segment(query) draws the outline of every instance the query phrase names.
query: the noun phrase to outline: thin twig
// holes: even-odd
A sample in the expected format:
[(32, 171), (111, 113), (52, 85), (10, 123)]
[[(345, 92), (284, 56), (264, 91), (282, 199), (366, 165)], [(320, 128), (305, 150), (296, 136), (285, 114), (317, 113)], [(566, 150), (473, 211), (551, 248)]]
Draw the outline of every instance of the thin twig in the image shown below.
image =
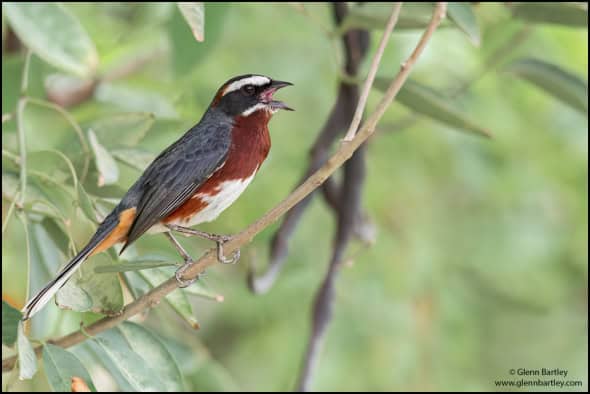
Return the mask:
[[(347, 242), (352, 232), (354, 216), (348, 214), (347, 206), (358, 207), (360, 199), (359, 187), (345, 181), (340, 210), (338, 232), (335, 246), (329, 268), (321, 287), (316, 297), (313, 314), (312, 332), (304, 360), (301, 374), (298, 383), (298, 391), (309, 391), (313, 372), (316, 368), (319, 361), (319, 356), (327, 328), (331, 318), (333, 303), (336, 274), (341, 264)], [(438, 3), (430, 22), (414, 51), (403, 65), (400, 71), (387, 90), (385, 96), (379, 104), (375, 112), (365, 123), (365, 127), (350, 141), (344, 139), (341, 149), (346, 147), (350, 143), (357, 141), (359, 136), (367, 131), (366, 125), (372, 131), (367, 135), (367, 139), (372, 134), (377, 123), (398, 92), (410, 73), (411, 69), (445, 14), (446, 10), (446, 3)], [(345, 177), (345, 180), (363, 179), (362, 176)], [(353, 161), (346, 162), (347, 170)], [(361, 167), (350, 171), (364, 171)], [(357, 150), (355, 154), (361, 153), (363, 150)]]
[(10, 204), (8, 209), (3, 223), (2, 224), (2, 236), (6, 230), (7, 226), (10, 221), (11, 217), (14, 212), (17, 203), (19, 191), (17, 190), (14, 196), (14, 198)]
[(18, 205), (23, 206), (26, 198), (27, 178), (27, 158), (26, 137), (24, 127), (24, 109), (26, 105), (26, 97), (21, 97), (17, 104), (17, 130), (18, 136), (19, 156), (20, 170), (19, 174), (20, 186), (20, 192), (18, 200)]
[(388, 21), (384, 32), (375, 55), (373, 58), (367, 78), (362, 89), (361, 95), (357, 105), (353, 119), (347, 132), (344, 138), (345, 141), (350, 141), (354, 136), (361, 122), (370, 91), (373, 85), (374, 80), (380, 64), (382, 56), (389, 40), (392, 32), (396, 24), (401, 10), (402, 2), (395, 3)]
[(90, 150), (89, 145), (80, 126), (71, 114), (62, 107), (54, 103), (36, 98), (28, 97), (26, 102), (36, 105), (54, 110), (60, 114), (72, 127), (77, 135), (83, 151), (84, 159), (84, 164), (78, 181), (83, 182), (87, 174), (90, 161)]
[(25, 57), (25, 60), (23, 68), (23, 73), (21, 81), (21, 94), (22, 96), (26, 96), (28, 88), (29, 76), (29, 70), (32, 53), (30, 50), (27, 50)]
[(31, 57), (31, 52), (29, 49), (25, 56), (25, 61), (23, 69), (23, 74), (21, 80), (21, 96), (18, 100), (16, 114), (16, 121), (17, 127), (20, 165), (21, 165), (19, 176), (20, 180), (20, 191), (18, 203), (21, 207), (24, 203), (26, 197), (27, 175), (27, 158), (26, 137), (24, 127), (24, 109), (26, 105), (26, 96), (28, 88), (29, 72), (29, 68)]
[[(358, 87), (340, 79), (336, 101), (310, 152), (309, 164), (298, 184), (299, 185), (324, 164), (328, 157), (331, 146), (337, 138), (350, 124), (354, 110), (357, 104), (359, 97)], [(248, 275), (248, 286), (254, 293), (259, 294), (267, 292), (275, 282), (286, 260), (289, 240), (310, 203), (315, 193), (311, 193), (286, 214), (281, 224), (272, 239), (270, 251), (270, 260), (264, 273), (256, 274), (252, 268)], [(341, 73), (356, 76), (361, 64), (369, 49), (369, 33), (365, 30), (349, 30), (342, 37), (345, 60)], [(348, 12), (347, 3), (337, 2), (332, 5), (334, 21), (337, 26), (342, 23)]]
[[(375, 111), (363, 125), (351, 141), (343, 142), (337, 151), (328, 159), (324, 165), (282, 201), (245, 229), (236, 235), (224, 245), (224, 249), (229, 253), (251, 242), (254, 237), (273, 223), (318, 187), (350, 158), (353, 154), (373, 133), (377, 124), (407, 78), (414, 64), (422, 52), (439, 23), (445, 15), (446, 3), (437, 3), (433, 18), (413, 52), (392, 82), (379, 103)], [(90, 335), (95, 335), (111, 328), (150, 307), (158, 304), (161, 299), (179, 287), (176, 278), (172, 277), (133, 302), (127, 305), (119, 315), (104, 318), (86, 327), (85, 332)], [(181, 279), (185, 281), (195, 278), (207, 268), (217, 263), (216, 249), (210, 249), (197, 261), (185, 271)], [(61, 347), (69, 347), (82, 342), (87, 338), (80, 330), (48, 342)], [(16, 357), (12, 356), (2, 361), (2, 371), (10, 370), (14, 365)], [(42, 347), (38, 346), (35, 350), (37, 355), (41, 355)]]

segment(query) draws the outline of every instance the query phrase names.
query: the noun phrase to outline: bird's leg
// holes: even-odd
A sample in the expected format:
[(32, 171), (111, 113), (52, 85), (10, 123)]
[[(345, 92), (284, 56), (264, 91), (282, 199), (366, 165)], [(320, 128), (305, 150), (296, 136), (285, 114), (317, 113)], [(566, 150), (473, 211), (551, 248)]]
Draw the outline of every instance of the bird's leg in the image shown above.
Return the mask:
[(196, 281), (199, 277), (189, 280), (181, 280), (182, 276), (187, 269), (193, 264), (193, 260), (191, 257), (182, 246), (170, 232), (166, 232), (164, 233), (171, 242), (175, 247), (184, 260), (184, 264), (175, 271), (175, 277), (181, 289), (187, 287)]
[(233, 238), (227, 235), (223, 235), (213, 234), (190, 228), (180, 226), (172, 224), (165, 225), (171, 230), (184, 234), (188, 236), (195, 236), (216, 242), (217, 246), (217, 258), (220, 263), (227, 264), (235, 264), (239, 260), (240, 256), (240, 250), (238, 249), (234, 251), (231, 258), (225, 258), (223, 251), (223, 244), (227, 242)]

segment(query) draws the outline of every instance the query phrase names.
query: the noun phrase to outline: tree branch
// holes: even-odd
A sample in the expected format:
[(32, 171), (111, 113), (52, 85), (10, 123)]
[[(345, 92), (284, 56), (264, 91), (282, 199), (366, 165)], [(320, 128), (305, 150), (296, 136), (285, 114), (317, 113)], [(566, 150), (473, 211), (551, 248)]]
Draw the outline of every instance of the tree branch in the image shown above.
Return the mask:
[[(341, 79), (339, 83), (337, 98), (324, 125), (311, 149), (309, 164), (298, 184), (303, 183), (307, 178), (321, 167), (327, 160), (330, 148), (339, 135), (346, 129), (352, 120), (352, 114), (358, 102), (359, 94), (357, 86)], [(315, 194), (312, 193), (299, 203), (286, 214), (279, 228), (273, 237), (270, 250), (270, 259), (266, 271), (261, 274), (256, 274), (252, 269), (248, 274), (248, 283), (250, 290), (257, 294), (265, 293), (270, 289), (276, 280), (286, 260), (288, 249), (288, 242), (312, 199)], [(369, 33), (365, 30), (351, 30), (342, 35), (342, 41), (345, 57), (342, 74), (356, 76), (369, 46)], [(335, 25), (339, 26), (345, 18), (348, 12), (348, 4), (341, 2), (333, 3), (333, 13)], [(322, 187), (323, 194), (329, 204), (333, 203), (337, 197), (333, 192), (337, 189), (334, 179), (330, 177)]]
[[(339, 149), (328, 159), (324, 165), (282, 201), (255, 222), (239, 233), (224, 245), (224, 249), (230, 253), (241, 247), (246, 245), (259, 233), (278, 219), (317, 188), (332, 174), (349, 159), (352, 155), (374, 132), (377, 124), (387, 108), (392, 102), (407, 78), (413, 66), (440, 22), (445, 15), (446, 3), (437, 3), (432, 19), (416, 47), (388, 88), (375, 111), (363, 125), (351, 141), (343, 141)], [(178, 288), (178, 282), (172, 277), (133, 302), (127, 305), (118, 316), (106, 317), (88, 326), (83, 331), (77, 331), (63, 337), (48, 342), (61, 347), (69, 347), (82, 342), (92, 336), (111, 328), (148, 308), (156, 305), (167, 295)], [(189, 280), (195, 278), (207, 268), (216, 264), (217, 260), (215, 249), (210, 249), (197, 261), (185, 271), (182, 280)], [(2, 371), (10, 370), (14, 365), (16, 357), (10, 357), (2, 361)], [(37, 354), (41, 354), (41, 345), (35, 349)]]
[(373, 58), (367, 78), (363, 86), (361, 95), (356, 108), (353, 119), (344, 138), (345, 141), (350, 141), (354, 136), (361, 122), (370, 91), (380, 64), (382, 56), (389, 40), (394, 27), (396, 24), (401, 10), (402, 2), (397, 2), (394, 6), (375, 55)]

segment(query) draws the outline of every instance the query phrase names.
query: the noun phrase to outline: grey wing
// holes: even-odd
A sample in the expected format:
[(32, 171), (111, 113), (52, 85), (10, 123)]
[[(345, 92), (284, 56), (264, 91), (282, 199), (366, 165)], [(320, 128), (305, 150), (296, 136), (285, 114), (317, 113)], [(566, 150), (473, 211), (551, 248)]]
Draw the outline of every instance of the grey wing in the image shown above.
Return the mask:
[(135, 220), (127, 236), (127, 241), (123, 249), (139, 237), (155, 224), (167, 216), (191, 197), (199, 186), (212, 175), (215, 170), (224, 162), (228, 154), (231, 140), (230, 127), (218, 127), (214, 129), (203, 130), (198, 133), (188, 133), (158, 156), (146, 170), (134, 187), (137, 187), (141, 195), (137, 204)]

